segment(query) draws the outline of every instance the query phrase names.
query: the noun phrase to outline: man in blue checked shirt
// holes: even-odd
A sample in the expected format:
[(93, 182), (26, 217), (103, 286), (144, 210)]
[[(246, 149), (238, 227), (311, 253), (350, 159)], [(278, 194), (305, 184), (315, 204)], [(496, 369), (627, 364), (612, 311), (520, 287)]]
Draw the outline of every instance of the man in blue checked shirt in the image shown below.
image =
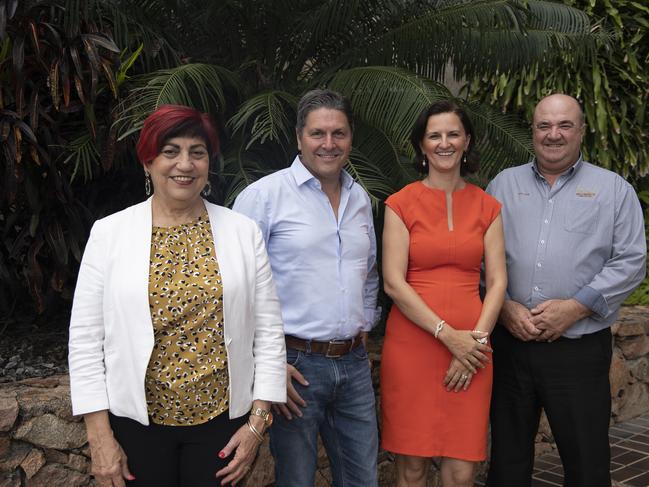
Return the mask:
[(498, 325), (493, 332), (494, 380), (491, 413), (492, 441), (491, 465), (487, 484), (491, 487), (530, 487), (534, 458), (534, 442), (542, 408), (546, 413), (563, 463), (565, 487), (611, 487), (608, 431), (611, 409), (609, 377), (612, 349), (610, 329), (624, 300), (643, 279), (646, 271), (646, 244), (642, 211), (634, 189), (617, 174), (586, 162), (581, 156), (580, 147), (585, 129), (583, 112), (575, 99), (567, 95), (555, 94), (542, 99), (536, 106), (533, 119), (533, 143), (536, 157), (532, 162), (502, 171), (489, 185), (486, 191), (502, 202), (508, 277), (508, 288)]
[(316, 89), (304, 95), (298, 105), (296, 133), (300, 152), (290, 167), (265, 177), (247, 187), (236, 200), (233, 208), (257, 221), (264, 236), (282, 309), (287, 348), (288, 402), (275, 405), (276, 417), (270, 430), (272, 451), (276, 464), (276, 483), (278, 487), (314, 485), (317, 462), (317, 437), (320, 433), (329, 458), (334, 486), (377, 486), (376, 460), (378, 445), (374, 394), (365, 345), (366, 335), (376, 322), (378, 281), (376, 262), (376, 243), (369, 195), (343, 169), (352, 148), (353, 119), (349, 102), (336, 92)]

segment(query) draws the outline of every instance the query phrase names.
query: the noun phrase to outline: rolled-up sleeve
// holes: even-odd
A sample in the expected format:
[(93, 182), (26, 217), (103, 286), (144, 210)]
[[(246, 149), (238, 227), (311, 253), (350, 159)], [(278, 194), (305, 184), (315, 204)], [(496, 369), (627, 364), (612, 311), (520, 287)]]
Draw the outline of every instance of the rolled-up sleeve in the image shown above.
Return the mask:
[(104, 237), (98, 224), (94, 224), (81, 263), (73, 302), (69, 333), (69, 365), (71, 396), (73, 414), (78, 415), (108, 409), (109, 403), (106, 386), (104, 356), (104, 336), (103, 299), (106, 257)]
[(622, 303), (628, 296), (644, 279), (646, 272), (646, 258), (647, 252), (642, 209), (634, 189), (619, 176), (616, 180), (614, 231), (610, 257), (602, 268), (589, 283), (580, 289), (573, 297), (582, 304), (595, 312), (594, 319), (605, 319), (617, 310)]
[(253, 351), (255, 363), (255, 371), (253, 395), (253, 399), (258, 399), (276, 402), (286, 402), (286, 357), (284, 333), (279, 301), (273, 281), (271, 269), (263, 238), (260, 230), (256, 228), (255, 233), (256, 275), (254, 307), (255, 330)]

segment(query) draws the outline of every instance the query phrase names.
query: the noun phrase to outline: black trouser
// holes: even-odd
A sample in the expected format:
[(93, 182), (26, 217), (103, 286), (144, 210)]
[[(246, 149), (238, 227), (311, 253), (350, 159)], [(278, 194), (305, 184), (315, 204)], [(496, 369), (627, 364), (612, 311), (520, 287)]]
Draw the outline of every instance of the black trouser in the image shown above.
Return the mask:
[(563, 463), (565, 487), (610, 487), (610, 450), (608, 432), (611, 410), (609, 375), (612, 352), (610, 328), (576, 339), (561, 338), (551, 343), (541, 342), (523, 342), (515, 338), (503, 326), (497, 325), (492, 336), (494, 373), (491, 413), (492, 444), (490, 469), (487, 483), (488, 487), (530, 487), (534, 460), (534, 444), (542, 408), (546, 414)]
[(136, 479), (125, 483), (130, 487), (215, 487), (220, 485), (220, 479), (215, 478), (215, 473), (226, 465), (232, 459), (233, 455), (221, 460), (217, 455), (238, 429), (245, 423), (247, 416), (230, 420), (226, 411), (207, 423), (191, 426), (167, 426), (151, 423), (148, 427), (128, 418), (109, 415), (111, 424), (115, 437), (127, 455), (129, 469)]

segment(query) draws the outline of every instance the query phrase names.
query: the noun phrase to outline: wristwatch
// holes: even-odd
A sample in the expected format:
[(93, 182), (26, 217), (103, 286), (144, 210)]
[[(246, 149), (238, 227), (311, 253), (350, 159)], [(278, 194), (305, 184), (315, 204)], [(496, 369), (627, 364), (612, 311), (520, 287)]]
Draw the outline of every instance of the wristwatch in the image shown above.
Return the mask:
[(264, 423), (264, 428), (267, 429), (272, 425), (273, 421), (273, 416), (271, 411), (260, 408), (261, 407), (255, 408), (254, 407), (251, 409), (250, 416), (256, 416), (261, 417)]

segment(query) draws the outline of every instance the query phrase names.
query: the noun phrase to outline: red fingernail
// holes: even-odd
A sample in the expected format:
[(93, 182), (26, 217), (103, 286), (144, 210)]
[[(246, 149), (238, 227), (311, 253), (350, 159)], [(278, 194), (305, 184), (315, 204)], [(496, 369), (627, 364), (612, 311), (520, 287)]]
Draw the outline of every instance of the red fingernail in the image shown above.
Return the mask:
[(223, 451), (220, 451), (218, 455), (220, 459), (221, 458), (225, 458), (226, 455), (225, 454)]
[(131, 481), (136, 480), (135, 476), (131, 475), (129, 478), (128, 476), (128, 480)]

